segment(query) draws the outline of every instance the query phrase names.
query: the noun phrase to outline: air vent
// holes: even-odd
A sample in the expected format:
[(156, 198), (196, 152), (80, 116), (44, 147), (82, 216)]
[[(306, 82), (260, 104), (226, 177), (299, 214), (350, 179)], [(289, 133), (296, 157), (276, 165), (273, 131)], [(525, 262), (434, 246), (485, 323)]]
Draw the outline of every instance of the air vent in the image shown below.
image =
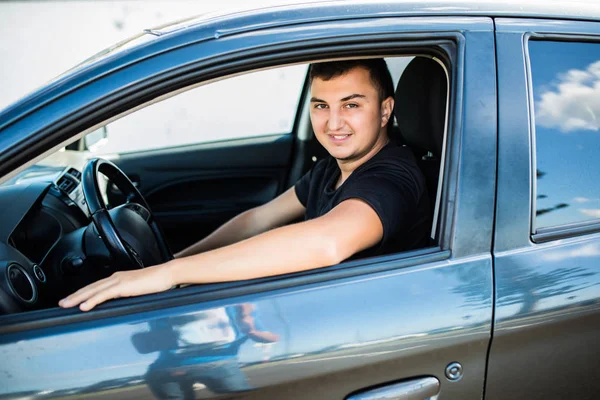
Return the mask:
[(74, 177), (78, 180), (80, 181), (81, 179), (81, 172), (74, 168), (68, 168), (70, 169), (66, 172), (68, 173)]
[(67, 193), (70, 194), (79, 184), (82, 176), (81, 172), (74, 168), (70, 168), (64, 172), (58, 180), (56, 184), (58, 188)]
[(58, 188), (65, 192), (70, 194), (74, 189), (77, 186), (78, 182), (70, 176), (66, 174), (62, 175), (57, 182), (57, 184)]
[(29, 275), (24, 269), (24, 268), (17, 264), (10, 264), (7, 270), (8, 283), (14, 295), (24, 302), (29, 303), (33, 303), (37, 297), (37, 290), (32, 278)]

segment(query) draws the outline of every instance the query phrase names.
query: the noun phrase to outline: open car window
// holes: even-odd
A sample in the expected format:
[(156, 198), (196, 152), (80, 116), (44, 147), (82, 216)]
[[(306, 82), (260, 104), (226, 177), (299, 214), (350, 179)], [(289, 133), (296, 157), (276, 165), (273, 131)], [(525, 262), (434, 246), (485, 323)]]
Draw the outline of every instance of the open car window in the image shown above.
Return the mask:
[(271, 135), (289, 134), (292, 129), (307, 70), (307, 64), (302, 64), (254, 72), (227, 78), (200, 86), (146, 107), (106, 125), (106, 143), (91, 152), (95, 155), (131, 152), (166, 148), (211, 142)]

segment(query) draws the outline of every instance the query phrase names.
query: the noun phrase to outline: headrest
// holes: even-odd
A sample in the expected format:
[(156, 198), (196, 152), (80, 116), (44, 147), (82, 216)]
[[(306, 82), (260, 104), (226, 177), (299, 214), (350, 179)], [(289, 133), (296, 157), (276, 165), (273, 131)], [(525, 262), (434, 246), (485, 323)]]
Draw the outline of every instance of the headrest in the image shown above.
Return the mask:
[(439, 158), (441, 156), (445, 123), (447, 88), (447, 79), (443, 67), (436, 61), (430, 58), (422, 57), (415, 57), (406, 67), (398, 83), (395, 95), (395, 104), (394, 111), (403, 141), (415, 150), (419, 150), (424, 152), (429, 151)]

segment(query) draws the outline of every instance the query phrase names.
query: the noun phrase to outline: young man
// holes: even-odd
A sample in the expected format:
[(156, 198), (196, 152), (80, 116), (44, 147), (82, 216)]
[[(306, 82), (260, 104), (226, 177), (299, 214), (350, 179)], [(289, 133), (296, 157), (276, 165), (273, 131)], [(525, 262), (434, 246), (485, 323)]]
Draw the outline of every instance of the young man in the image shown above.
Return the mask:
[[(119, 272), (83, 288), (59, 302), (62, 307), (80, 306), (81, 310), (86, 311), (109, 299), (164, 291), (176, 285), (243, 280), (283, 274), (335, 265), (352, 256), (369, 256), (419, 247), (427, 244), (430, 229), (428, 196), (423, 178), (410, 151), (389, 142), (387, 125), (393, 123), (394, 91), (391, 77), (384, 59), (364, 59), (313, 64), (310, 69), (311, 87), (311, 121), (316, 137), (331, 156), (318, 162), (296, 185), (268, 203), (237, 216), (203, 240), (177, 254), (177, 258), (167, 263), (139, 270)], [(286, 225), (305, 215), (305, 222)]]

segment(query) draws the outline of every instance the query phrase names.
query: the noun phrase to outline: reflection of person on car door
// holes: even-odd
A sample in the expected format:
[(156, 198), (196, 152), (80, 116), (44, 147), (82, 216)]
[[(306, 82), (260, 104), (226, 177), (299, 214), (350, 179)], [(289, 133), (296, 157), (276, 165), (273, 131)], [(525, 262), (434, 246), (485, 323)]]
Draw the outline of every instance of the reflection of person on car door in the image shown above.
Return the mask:
[[(133, 271), (123, 271), (87, 286), (58, 303), (65, 308), (80, 305), (81, 310), (86, 311), (109, 299), (165, 291), (178, 284), (219, 282), (250, 279), (296, 272), (334, 265), (352, 256), (372, 256), (427, 246), (430, 232), (429, 202), (424, 179), (411, 151), (390, 141), (387, 127), (393, 121), (394, 95), (393, 83), (384, 59), (362, 59), (312, 64), (310, 68), (311, 95), (310, 118), (315, 136), (331, 156), (320, 160), (296, 185), (266, 204), (240, 214), (198, 243), (179, 253), (175, 259), (160, 265)], [(304, 222), (291, 223), (304, 216)]]
[(160, 351), (159, 356), (147, 371), (145, 378), (153, 394), (159, 399), (193, 399), (195, 390), (204, 387), (217, 394), (245, 391), (251, 389), (244, 373), (240, 368), (237, 356), (241, 345), (249, 339), (259, 343), (273, 343), (279, 340), (279, 336), (263, 329), (257, 316), (255, 306), (249, 303), (243, 303), (237, 305), (210, 309), (200, 313), (180, 316), (167, 320), (161, 320), (162, 326), (155, 321), (150, 322), (150, 331), (137, 334), (133, 339), (135, 347), (141, 352)]

